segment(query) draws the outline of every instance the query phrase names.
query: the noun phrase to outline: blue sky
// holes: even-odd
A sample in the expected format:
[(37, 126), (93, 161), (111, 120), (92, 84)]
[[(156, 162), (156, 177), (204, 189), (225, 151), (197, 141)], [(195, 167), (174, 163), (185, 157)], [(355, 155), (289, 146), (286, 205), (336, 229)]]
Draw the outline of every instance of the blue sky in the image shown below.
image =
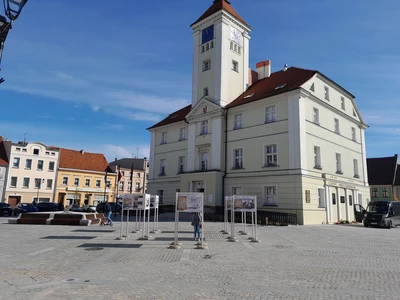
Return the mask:
[[(1, 77), (6, 80), (0, 87), (1, 111), (0, 134), (15, 142), (24, 139), (67, 148), (105, 154), (107, 159), (149, 155), (150, 135), (145, 129), (191, 101), (192, 39), (190, 25), (212, 4), (213, 0), (154, 0), (150, 1), (128, 0), (30, 0), (8, 35), (3, 54)], [(399, 105), (400, 77), (400, 1), (352, 0), (319, 1), (315, 0), (231, 0), (231, 4), (252, 28), (250, 47), (250, 66), (254, 69), (257, 62), (271, 58), (273, 71), (280, 70), (285, 65), (318, 70), (345, 88), (356, 96), (356, 102), (366, 122), (370, 127), (366, 130), (367, 157), (391, 156), (398, 152), (400, 141), (400, 109)]]

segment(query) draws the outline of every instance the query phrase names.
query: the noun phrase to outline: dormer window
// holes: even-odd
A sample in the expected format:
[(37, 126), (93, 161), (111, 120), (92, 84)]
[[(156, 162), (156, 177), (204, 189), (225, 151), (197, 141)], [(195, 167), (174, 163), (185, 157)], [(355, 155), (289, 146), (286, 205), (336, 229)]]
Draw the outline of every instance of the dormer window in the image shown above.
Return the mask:
[(34, 155), (39, 155), (39, 149), (34, 149), (33, 152)]

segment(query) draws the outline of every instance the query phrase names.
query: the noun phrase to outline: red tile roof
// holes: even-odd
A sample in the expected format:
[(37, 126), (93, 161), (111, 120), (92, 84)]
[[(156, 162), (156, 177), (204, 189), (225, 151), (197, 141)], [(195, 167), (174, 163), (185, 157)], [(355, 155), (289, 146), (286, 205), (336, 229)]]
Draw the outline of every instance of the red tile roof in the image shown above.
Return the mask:
[(191, 26), (203, 20), (217, 12), (221, 10), (224, 10), (231, 15), (250, 28), (251, 28), (235, 10), (230, 4), (231, 3), (227, 0), (215, 0), (212, 6), (210, 6), (208, 10), (198, 19), (194, 22)]
[(70, 150), (71, 149), (60, 148), (60, 153), (59, 168), (73, 169), (78, 170), (85, 170), (90, 171), (105, 172), (105, 171), (112, 172), (107, 161), (103, 154), (95, 153), (90, 153), (82, 151)]
[(6, 165), (10, 164), (8, 163), (8, 159), (4, 145), (1, 135), (0, 138), (0, 165)]
[(263, 99), (275, 95), (293, 90), (299, 88), (303, 84), (314, 76), (318, 72), (314, 70), (308, 70), (294, 67), (290, 67), (285, 71), (282, 70), (271, 74), (271, 76), (257, 81), (252, 85), (242, 94), (236, 99), (225, 107), (229, 108), (241, 105), (261, 99)]
[(180, 121), (184, 121), (185, 120), (185, 116), (191, 111), (192, 106), (190, 105), (187, 106), (179, 110), (172, 113), (166, 118), (154, 125), (146, 129), (151, 129), (175, 123)]

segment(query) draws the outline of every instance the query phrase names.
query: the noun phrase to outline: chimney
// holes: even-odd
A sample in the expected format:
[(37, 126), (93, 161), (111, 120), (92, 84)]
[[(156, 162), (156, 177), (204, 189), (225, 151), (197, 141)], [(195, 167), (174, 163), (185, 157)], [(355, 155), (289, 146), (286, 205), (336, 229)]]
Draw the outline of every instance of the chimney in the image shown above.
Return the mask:
[(84, 154), (84, 150), (83, 149), (79, 151), (81, 152), (79, 153)]
[(264, 79), (265, 78), (270, 77), (271, 73), (271, 60), (265, 60), (267, 61), (263, 61), (256, 64), (256, 68), (258, 75), (258, 80)]

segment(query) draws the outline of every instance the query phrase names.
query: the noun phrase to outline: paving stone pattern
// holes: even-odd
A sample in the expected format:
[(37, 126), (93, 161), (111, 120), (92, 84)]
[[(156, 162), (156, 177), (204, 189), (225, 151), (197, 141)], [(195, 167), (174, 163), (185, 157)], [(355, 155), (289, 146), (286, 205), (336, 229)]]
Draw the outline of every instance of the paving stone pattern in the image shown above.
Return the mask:
[[(204, 299), (400, 299), (400, 228), (391, 229), (365, 228), (358, 225), (327, 225), (272, 227), (259, 227), (257, 232), (261, 242), (253, 243), (248, 240), (248, 236), (236, 234), (239, 242), (227, 242), (227, 235), (220, 233), (224, 223), (206, 223), (205, 241), (209, 249), (196, 249), (189, 221), (179, 224), (179, 241), (183, 242), (182, 249), (168, 249), (169, 244), (173, 239), (174, 222), (159, 222), (160, 233), (152, 233), (149, 240), (138, 240), (142, 233), (129, 233), (130, 237), (123, 241), (116, 240), (120, 233), (120, 222), (115, 222), (114, 228), (96, 226), (84, 227), (32, 225), (12, 225), (6, 223), (7, 218), (0, 218), (0, 299)], [(236, 225), (236, 231), (241, 230), (242, 226)]]

